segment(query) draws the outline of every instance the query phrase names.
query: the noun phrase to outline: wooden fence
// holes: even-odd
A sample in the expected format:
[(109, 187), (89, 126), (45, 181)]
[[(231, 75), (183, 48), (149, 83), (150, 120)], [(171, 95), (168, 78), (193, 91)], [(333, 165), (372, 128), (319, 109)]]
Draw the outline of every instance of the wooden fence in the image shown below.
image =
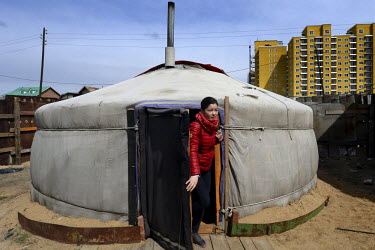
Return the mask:
[(10, 165), (17, 164), (17, 165), (30, 160), (31, 145), (33, 140), (34, 134), (37, 129), (35, 122), (34, 116), (35, 110), (44, 105), (58, 100), (50, 98), (28, 97), (17, 97), (7, 96), (4, 100), (0, 100), (0, 165)]

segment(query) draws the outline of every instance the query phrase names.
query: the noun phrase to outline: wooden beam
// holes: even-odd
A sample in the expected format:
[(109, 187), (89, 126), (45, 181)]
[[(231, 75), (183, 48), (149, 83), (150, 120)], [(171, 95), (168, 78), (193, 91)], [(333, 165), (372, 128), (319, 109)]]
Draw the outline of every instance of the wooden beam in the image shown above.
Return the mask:
[(216, 225), (219, 225), (219, 218), (221, 206), (220, 203), (220, 185), (221, 169), (222, 171), (221, 164), (221, 144), (217, 144), (216, 146), (215, 144), (215, 172), (215, 189), (216, 209)]
[(14, 97), (14, 124), (15, 134), (14, 132), (15, 138), (15, 152), (16, 164), (19, 165), (21, 164), (21, 141), (20, 122), (20, 100), (18, 97)]
[(13, 133), (0, 133), (0, 138), (5, 137), (13, 137), (16, 135)]
[[(37, 127), (24, 127), (19, 129), (21, 130), (19, 131), (23, 132), (32, 131), (36, 131), (37, 129)], [(15, 131), (15, 129), (14, 128), (10, 128), (9, 131), (9, 132), (14, 133)]]
[(13, 119), (14, 117), (14, 115), (12, 114), (0, 114), (0, 119)]
[(3, 153), (10, 152), (16, 149), (14, 148), (16, 147), (10, 147), (6, 148), (0, 148), (0, 153)]
[(35, 111), (20, 111), (20, 115), (23, 116), (33, 116), (35, 113)]
[[(21, 150), (21, 154), (30, 153), (31, 151), (30, 147), (29, 149), (23, 149)], [(15, 155), (15, 150), (13, 150), (12, 152), (11, 150), (11, 155)]]
[[(224, 136), (224, 151), (225, 167), (225, 188), (224, 186), (225, 198), (224, 197), (225, 210), (228, 206), (229, 202), (229, 130), (226, 130)], [(224, 121), (225, 127), (229, 126), (229, 97), (225, 95), (224, 104)], [(228, 222), (228, 215), (226, 211), (225, 218), (225, 232), (227, 232)]]

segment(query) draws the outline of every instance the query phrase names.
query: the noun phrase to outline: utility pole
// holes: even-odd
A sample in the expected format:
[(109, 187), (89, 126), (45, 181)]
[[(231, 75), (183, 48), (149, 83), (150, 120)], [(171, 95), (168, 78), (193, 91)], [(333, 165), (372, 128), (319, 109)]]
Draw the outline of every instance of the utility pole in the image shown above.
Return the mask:
[(45, 42), (46, 44), (45, 40), (45, 36), (46, 32), (45, 26), (43, 29), (43, 33), (42, 40), (43, 38), (42, 47), (42, 52), (41, 69), (40, 82), (39, 93), (39, 97), (41, 97), (43, 81), (44, 62), (44, 58)]

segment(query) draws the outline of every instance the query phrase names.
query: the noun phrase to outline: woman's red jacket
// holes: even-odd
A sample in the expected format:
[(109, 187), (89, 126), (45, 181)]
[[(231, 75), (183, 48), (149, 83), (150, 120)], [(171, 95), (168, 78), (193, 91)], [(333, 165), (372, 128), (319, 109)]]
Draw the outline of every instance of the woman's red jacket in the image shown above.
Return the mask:
[(214, 145), (220, 142), (216, 139), (216, 129), (207, 130), (207, 127), (201, 125), (202, 120), (194, 120), (190, 125), (190, 164), (191, 176), (196, 175), (200, 175), (201, 170), (203, 171), (207, 171), (211, 168), (214, 157)]

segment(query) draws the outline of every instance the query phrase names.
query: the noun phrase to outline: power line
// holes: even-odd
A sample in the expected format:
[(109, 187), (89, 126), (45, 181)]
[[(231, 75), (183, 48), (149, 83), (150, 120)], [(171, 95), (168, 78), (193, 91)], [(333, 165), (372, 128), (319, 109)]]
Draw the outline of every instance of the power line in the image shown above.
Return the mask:
[[(73, 44), (55, 43), (48, 43), (48, 45), (54, 45), (69, 46), (73, 46), (92, 47), (107, 47), (112, 48), (110, 47), (117, 48), (156, 48), (161, 49), (159, 48), (164, 48), (166, 47), (160, 46), (161, 47), (154, 46), (150, 46), (122, 45), (117, 45), (119, 46), (113, 45), (100, 45), (80, 44)], [(175, 48), (187, 48), (202, 47), (206, 48), (211, 47), (217, 48), (218, 47), (248, 47), (248, 45), (195, 45), (197, 46), (194, 45), (190, 46), (180, 46)]]
[(9, 51), (5, 52), (0, 54), (1, 55), (14, 52), (25, 50), (31, 48), (38, 47), (41, 45), (34, 45), (36, 46), (32, 46), (20, 49)]
[(7, 43), (19, 40), (23, 40), (24, 39), (39, 36), (37, 35), (31, 35), (33, 36), (28, 36), (15, 39), (4, 41), (0, 41), (0, 45), (2, 43)]
[(1, 47), (4, 46), (12, 45), (15, 44), (29, 41), (37, 39), (40, 39), (37, 37), (33, 38), (32, 38), (20, 41), (13, 42), (4, 44), (0, 44)]
[[(6, 75), (0, 74), (0, 77), (2, 77), (14, 79), (29, 81), (35, 82), (39, 82), (39, 80), (31, 79), (27, 78), (23, 78), (19, 77)], [(86, 85), (88, 84), (78, 83), (66, 82), (48, 81), (43, 81), (43, 82), (56, 84), (69, 85)], [(90, 83), (89, 85), (98, 85), (102, 86), (107, 85), (114, 85), (112, 84), (94, 84)]]
[[(166, 35), (166, 33), (155, 33), (157, 32), (151, 33), (84, 33), (54, 32), (48, 34), (53, 35), (72, 35), (93, 36), (149, 36), (162, 35)], [(204, 32), (176, 33), (174, 34), (181, 35), (192, 35), (213, 34), (217, 34), (236, 33), (257, 32), (271, 31), (286, 30), (302, 29), (305, 27), (296, 27), (294, 28), (285, 28), (269, 29), (249, 30), (227, 31), (216, 31)], [(354, 23), (350, 24), (342, 24), (330, 25), (333, 26), (341, 26), (354, 25)]]

